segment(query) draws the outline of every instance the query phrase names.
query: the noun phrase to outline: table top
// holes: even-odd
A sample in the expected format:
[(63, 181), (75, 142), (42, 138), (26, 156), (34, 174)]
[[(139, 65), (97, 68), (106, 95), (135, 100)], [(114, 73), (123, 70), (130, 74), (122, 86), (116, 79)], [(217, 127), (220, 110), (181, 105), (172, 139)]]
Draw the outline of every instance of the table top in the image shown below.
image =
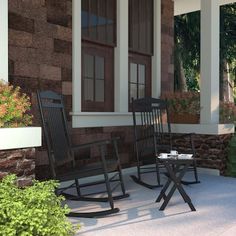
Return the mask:
[(177, 163), (181, 163), (192, 162), (193, 160), (193, 155), (191, 154), (178, 154), (164, 153), (160, 153), (160, 154), (157, 158), (161, 161), (166, 162), (166, 161), (174, 163), (179, 162)]

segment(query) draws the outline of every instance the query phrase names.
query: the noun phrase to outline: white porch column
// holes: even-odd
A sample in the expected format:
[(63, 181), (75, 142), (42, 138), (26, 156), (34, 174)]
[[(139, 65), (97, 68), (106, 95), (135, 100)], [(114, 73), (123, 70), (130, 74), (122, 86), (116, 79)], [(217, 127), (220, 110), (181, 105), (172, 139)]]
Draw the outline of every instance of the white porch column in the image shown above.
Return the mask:
[(81, 110), (81, 48), (81, 0), (73, 0), (72, 3), (72, 49), (73, 47), (72, 54), (72, 105), (72, 109), (74, 113), (82, 111)]
[(128, 61), (129, 63), (128, 56), (128, 23), (129, 25), (128, 18), (128, 9), (129, 9), (127, 0), (120, 0), (118, 1), (117, 2), (117, 46), (115, 49), (115, 64), (114, 62), (115, 68), (115, 78), (114, 82), (115, 92), (114, 98), (115, 102), (115, 112), (128, 112), (128, 86), (129, 66)]
[(200, 100), (201, 105), (200, 124), (215, 124), (219, 123), (219, 0), (201, 0), (201, 80), (200, 87), (201, 91)]
[(1, 0), (0, 3), (0, 79), (2, 79), (6, 81), (8, 81), (8, 0)]
[(157, 0), (155, 1), (154, 2), (154, 53), (152, 59), (152, 96), (155, 97), (159, 97), (161, 94), (161, 0)]

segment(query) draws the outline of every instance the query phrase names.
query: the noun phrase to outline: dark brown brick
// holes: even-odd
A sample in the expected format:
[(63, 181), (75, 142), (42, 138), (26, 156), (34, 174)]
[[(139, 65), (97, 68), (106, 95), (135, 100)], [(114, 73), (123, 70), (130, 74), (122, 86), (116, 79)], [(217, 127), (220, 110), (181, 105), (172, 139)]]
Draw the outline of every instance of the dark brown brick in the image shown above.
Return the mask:
[(72, 69), (64, 68), (62, 68), (61, 73), (62, 73), (61, 78), (62, 76), (62, 81), (72, 81)]
[(58, 39), (54, 39), (54, 52), (69, 54), (71, 55), (72, 53), (72, 43), (67, 41)]
[(61, 93), (62, 91), (61, 81), (55, 81), (43, 79), (41, 79), (39, 80), (39, 84), (38, 88), (41, 90), (52, 90), (58, 93)]
[[(9, 82), (15, 85), (16, 86), (20, 86), (22, 91), (23, 92), (29, 94), (29, 91), (31, 92), (35, 91), (34, 92), (39, 88), (39, 84), (37, 79), (23, 77), (11, 76), (9, 78)], [(29, 89), (30, 87), (30, 90)]]
[(67, 3), (66, 0), (59, 0), (61, 1), (55, 0), (46, 0), (47, 12), (47, 22), (54, 24), (63, 26), (67, 27), (68, 25), (67, 7)]
[(8, 69), (9, 75), (13, 75), (14, 73), (14, 61), (12, 60), (8, 60)]
[(9, 28), (12, 29), (20, 31), (24, 31), (30, 33), (34, 33), (34, 20), (32, 19), (27, 18), (22, 16), (15, 13), (13, 13), (9, 12), (8, 16), (9, 24)]

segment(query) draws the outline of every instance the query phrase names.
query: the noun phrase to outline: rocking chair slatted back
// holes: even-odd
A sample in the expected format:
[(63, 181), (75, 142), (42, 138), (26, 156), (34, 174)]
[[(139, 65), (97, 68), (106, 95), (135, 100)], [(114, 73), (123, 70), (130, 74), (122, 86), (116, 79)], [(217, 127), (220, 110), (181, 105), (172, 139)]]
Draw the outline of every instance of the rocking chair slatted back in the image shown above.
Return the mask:
[(62, 100), (62, 96), (55, 93), (51, 91), (46, 91), (42, 92), (37, 92), (39, 104), (40, 111), (42, 119), (43, 127), (45, 135), (46, 142), (48, 150), (48, 154), (51, 168), (53, 173), (55, 174), (55, 168), (62, 165), (66, 163), (70, 163), (74, 166), (74, 160), (73, 153), (71, 150), (71, 144), (69, 136), (68, 131), (64, 109), (64, 106)]

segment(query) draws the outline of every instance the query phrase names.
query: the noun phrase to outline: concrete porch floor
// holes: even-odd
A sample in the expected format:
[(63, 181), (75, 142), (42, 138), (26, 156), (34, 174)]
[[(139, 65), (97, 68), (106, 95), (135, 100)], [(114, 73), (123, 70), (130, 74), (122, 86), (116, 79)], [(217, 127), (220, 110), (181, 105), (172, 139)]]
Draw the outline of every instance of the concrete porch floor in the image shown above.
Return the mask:
[[(191, 198), (194, 205), (197, 211), (193, 213), (184, 201), (177, 190), (164, 211), (159, 211), (160, 203), (154, 203), (160, 191), (160, 187), (152, 190), (143, 187), (133, 182), (128, 174), (124, 174), (125, 182), (127, 191), (131, 197), (121, 200), (115, 201), (115, 207), (120, 207), (120, 212), (116, 214), (101, 218), (93, 219), (79, 218), (81, 219), (69, 218), (74, 223), (81, 222), (82, 228), (78, 231), (76, 235), (85, 236), (94, 236), (98, 235), (105, 236), (118, 236), (122, 235), (129, 236), (142, 236), (146, 235), (151, 236), (195, 236), (231, 236), (236, 235), (236, 178), (218, 176), (210, 174), (206, 174), (199, 172), (201, 183), (183, 187)], [(77, 207), (80, 211), (92, 209), (95, 210), (106, 206), (107, 204), (78, 202), (68, 202), (68, 205), (75, 210)], [(146, 177), (150, 180), (154, 179), (151, 173)]]

